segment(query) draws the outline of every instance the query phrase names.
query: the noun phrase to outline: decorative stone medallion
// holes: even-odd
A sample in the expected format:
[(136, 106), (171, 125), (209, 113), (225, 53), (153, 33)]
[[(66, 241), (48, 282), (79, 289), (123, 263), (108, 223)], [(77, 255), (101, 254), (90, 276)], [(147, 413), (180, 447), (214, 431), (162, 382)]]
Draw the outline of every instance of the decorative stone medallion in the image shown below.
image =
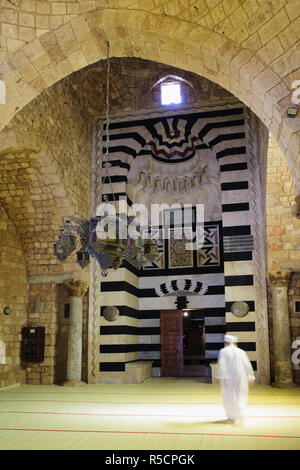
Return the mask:
[(119, 311), (117, 307), (113, 306), (109, 306), (105, 308), (103, 312), (103, 316), (106, 320), (111, 322), (116, 320), (119, 316)]
[(240, 301), (236, 302), (234, 302), (231, 308), (231, 311), (233, 315), (239, 318), (241, 318), (247, 315), (249, 311), (249, 306), (246, 302)]

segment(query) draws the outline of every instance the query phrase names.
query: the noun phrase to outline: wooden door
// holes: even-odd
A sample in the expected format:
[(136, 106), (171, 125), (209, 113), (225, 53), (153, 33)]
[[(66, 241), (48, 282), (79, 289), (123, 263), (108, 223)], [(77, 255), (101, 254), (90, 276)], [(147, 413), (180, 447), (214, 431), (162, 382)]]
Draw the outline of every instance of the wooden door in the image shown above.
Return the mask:
[(165, 310), (161, 312), (161, 376), (179, 376), (183, 375), (184, 368), (183, 355), (183, 331), (182, 310)]

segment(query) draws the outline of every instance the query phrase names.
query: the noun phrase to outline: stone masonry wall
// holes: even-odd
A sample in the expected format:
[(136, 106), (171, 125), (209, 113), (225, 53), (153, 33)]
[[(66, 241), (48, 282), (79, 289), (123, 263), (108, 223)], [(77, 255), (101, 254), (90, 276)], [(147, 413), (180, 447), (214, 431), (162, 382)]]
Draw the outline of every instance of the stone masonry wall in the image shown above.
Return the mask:
[(300, 221), (293, 217), (291, 211), (291, 207), (294, 202), (294, 198), (293, 185), (287, 164), (283, 154), (274, 138), (270, 135), (269, 144), (267, 170), (267, 198), (266, 202), (267, 210), (268, 261), (268, 270), (287, 269), (291, 269), (295, 271), (300, 271)]
[[(36, 283), (34, 284), (30, 284), (30, 295), (28, 319), (28, 325), (39, 326), (45, 326), (45, 350), (44, 361), (39, 363), (24, 363), (24, 367), (26, 368), (26, 383), (33, 385), (44, 385), (53, 384), (54, 382), (56, 363), (56, 339), (58, 327), (57, 320), (57, 316), (59, 301), (59, 289), (58, 284), (52, 283)], [(35, 307), (37, 299), (41, 301), (41, 308), (40, 312), (37, 312)]]
[(46, 90), (36, 99), (16, 115), (14, 119), (6, 129), (5, 132), (13, 130), (17, 133), (29, 133), (33, 135), (37, 145), (48, 157), (56, 174), (61, 182), (68, 197), (69, 202), (74, 211), (74, 215), (84, 216), (88, 215), (90, 195), (89, 191), (90, 177), (91, 133), (91, 123), (82, 107), (78, 105), (78, 101), (73, 92), (69, 77)]
[[(62, 272), (66, 268), (53, 257), (53, 245), (59, 234), (59, 228), (67, 216), (72, 215), (85, 218), (89, 218), (90, 200), (90, 166), (92, 136), (91, 131), (91, 122), (74, 96), (68, 79), (47, 90), (20, 112), (5, 130), (0, 135), (1, 172), (0, 189), (0, 201), (14, 222), (24, 248), (29, 274), (38, 274)], [(35, 150), (30, 152), (18, 147), (31, 145)], [(5, 145), (10, 148), (5, 151)]]
[[(51, 384), (63, 384), (67, 378), (68, 339), (69, 325), (69, 318), (65, 316), (65, 305), (70, 302), (67, 291), (63, 284), (50, 282), (46, 283), (34, 283), (30, 284), (30, 296), (29, 305), (28, 324), (36, 326), (45, 326), (45, 357), (43, 362), (39, 363), (28, 363), (24, 364), (26, 371), (26, 383), (46, 385)], [(83, 381), (87, 381), (87, 327), (88, 305), (88, 296), (86, 295), (83, 300), (83, 338), (82, 377)], [(41, 300), (42, 304), (40, 313), (35, 313), (36, 300)]]
[[(269, 143), (267, 169), (267, 196), (266, 200), (267, 220), (268, 250), (268, 270), (292, 269), (293, 273), (291, 279), (288, 293), (290, 318), (291, 336), (291, 344), (295, 339), (300, 337), (300, 313), (295, 311), (295, 301), (300, 299), (300, 221), (291, 215), (291, 207), (294, 202), (293, 186), (285, 158), (274, 138), (270, 136)], [(272, 302), (271, 290), (268, 286), (269, 333), (270, 345), (271, 373), (271, 379), (273, 372), (273, 365), (272, 361), (273, 355)], [(294, 367), (294, 380), (300, 384), (300, 372), (299, 367)]]
[[(6, 364), (0, 364), (0, 387), (25, 382), (25, 371), (22, 367), (20, 357), (20, 349), (21, 331), (22, 327), (26, 325), (28, 304), (28, 285), (26, 277), (26, 265), (22, 248), (14, 227), (1, 206), (0, 207), (0, 319), (0, 340), (4, 341), (6, 349)], [(11, 314), (7, 316), (3, 313), (3, 309), (8, 305), (11, 310)]]

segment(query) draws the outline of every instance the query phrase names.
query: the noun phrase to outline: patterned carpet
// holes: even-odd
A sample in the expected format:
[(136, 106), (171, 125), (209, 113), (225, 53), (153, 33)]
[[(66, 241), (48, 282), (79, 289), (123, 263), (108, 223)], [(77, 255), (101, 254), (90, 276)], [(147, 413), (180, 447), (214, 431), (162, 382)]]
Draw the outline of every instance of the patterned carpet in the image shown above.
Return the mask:
[(237, 449), (276, 450), (300, 449), (300, 387), (292, 389), (280, 389), (257, 385), (250, 389), (247, 417), (243, 425), (234, 425), (226, 422), (218, 385), (201, 383), (195, 378), (152, 378), (139, 385), (110, 384), (85, 385), (81, 387), (43, 386), (22, 385), (0, 389), (0, 450), (197, 450), (230, 450)]

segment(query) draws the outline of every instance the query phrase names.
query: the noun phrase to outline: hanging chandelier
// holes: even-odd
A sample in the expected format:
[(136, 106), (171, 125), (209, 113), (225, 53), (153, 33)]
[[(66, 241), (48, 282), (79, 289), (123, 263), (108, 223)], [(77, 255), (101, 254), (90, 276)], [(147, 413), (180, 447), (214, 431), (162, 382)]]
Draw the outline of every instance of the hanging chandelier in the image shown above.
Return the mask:
[[(91, 257), (95, 259), (100, 267), (102, 276), (107, 276), (109, 267), (116, 270), (126, 261), (135, 266), (136, 268), (141, 269), (145, 263), (154, 261), (158, 256), (158, 248), (156, 242), (150, 239), (144, 239), (141, 232), (141, 227), (139, 227), (140, 235), (134, 240), (128, 236), (128, 226), (134, 217), (128, 217), (124, 214), (109, 215), (107, 212), (100, 216), (96, 215), (87, 220), (72, 216), (67, 218), (60, 229), (60, 234), (58, 239), (54, 245), (54, 255), (58, 260), (62, 262), (73, 253), (76, 251), (77, 262), (82, 269), (86, 267), (91, 261)], [(110, 122), (109, 118), (110, 64), (109, 43), (107, 43), (107, 69), (106, 92), (106, 141), (105, 154), (103, 154), (102, 168), (106, 171), (106, 177), (101, 181), (109, 181), (112, 193), (112, 202), (116, 201), (109, 172), (110, 164), (108, 160), (109, 146), (109, 126)], [(108, 203), (108, 199), (107, 195), (103, 195), (101, 190), (101, 199)]]

